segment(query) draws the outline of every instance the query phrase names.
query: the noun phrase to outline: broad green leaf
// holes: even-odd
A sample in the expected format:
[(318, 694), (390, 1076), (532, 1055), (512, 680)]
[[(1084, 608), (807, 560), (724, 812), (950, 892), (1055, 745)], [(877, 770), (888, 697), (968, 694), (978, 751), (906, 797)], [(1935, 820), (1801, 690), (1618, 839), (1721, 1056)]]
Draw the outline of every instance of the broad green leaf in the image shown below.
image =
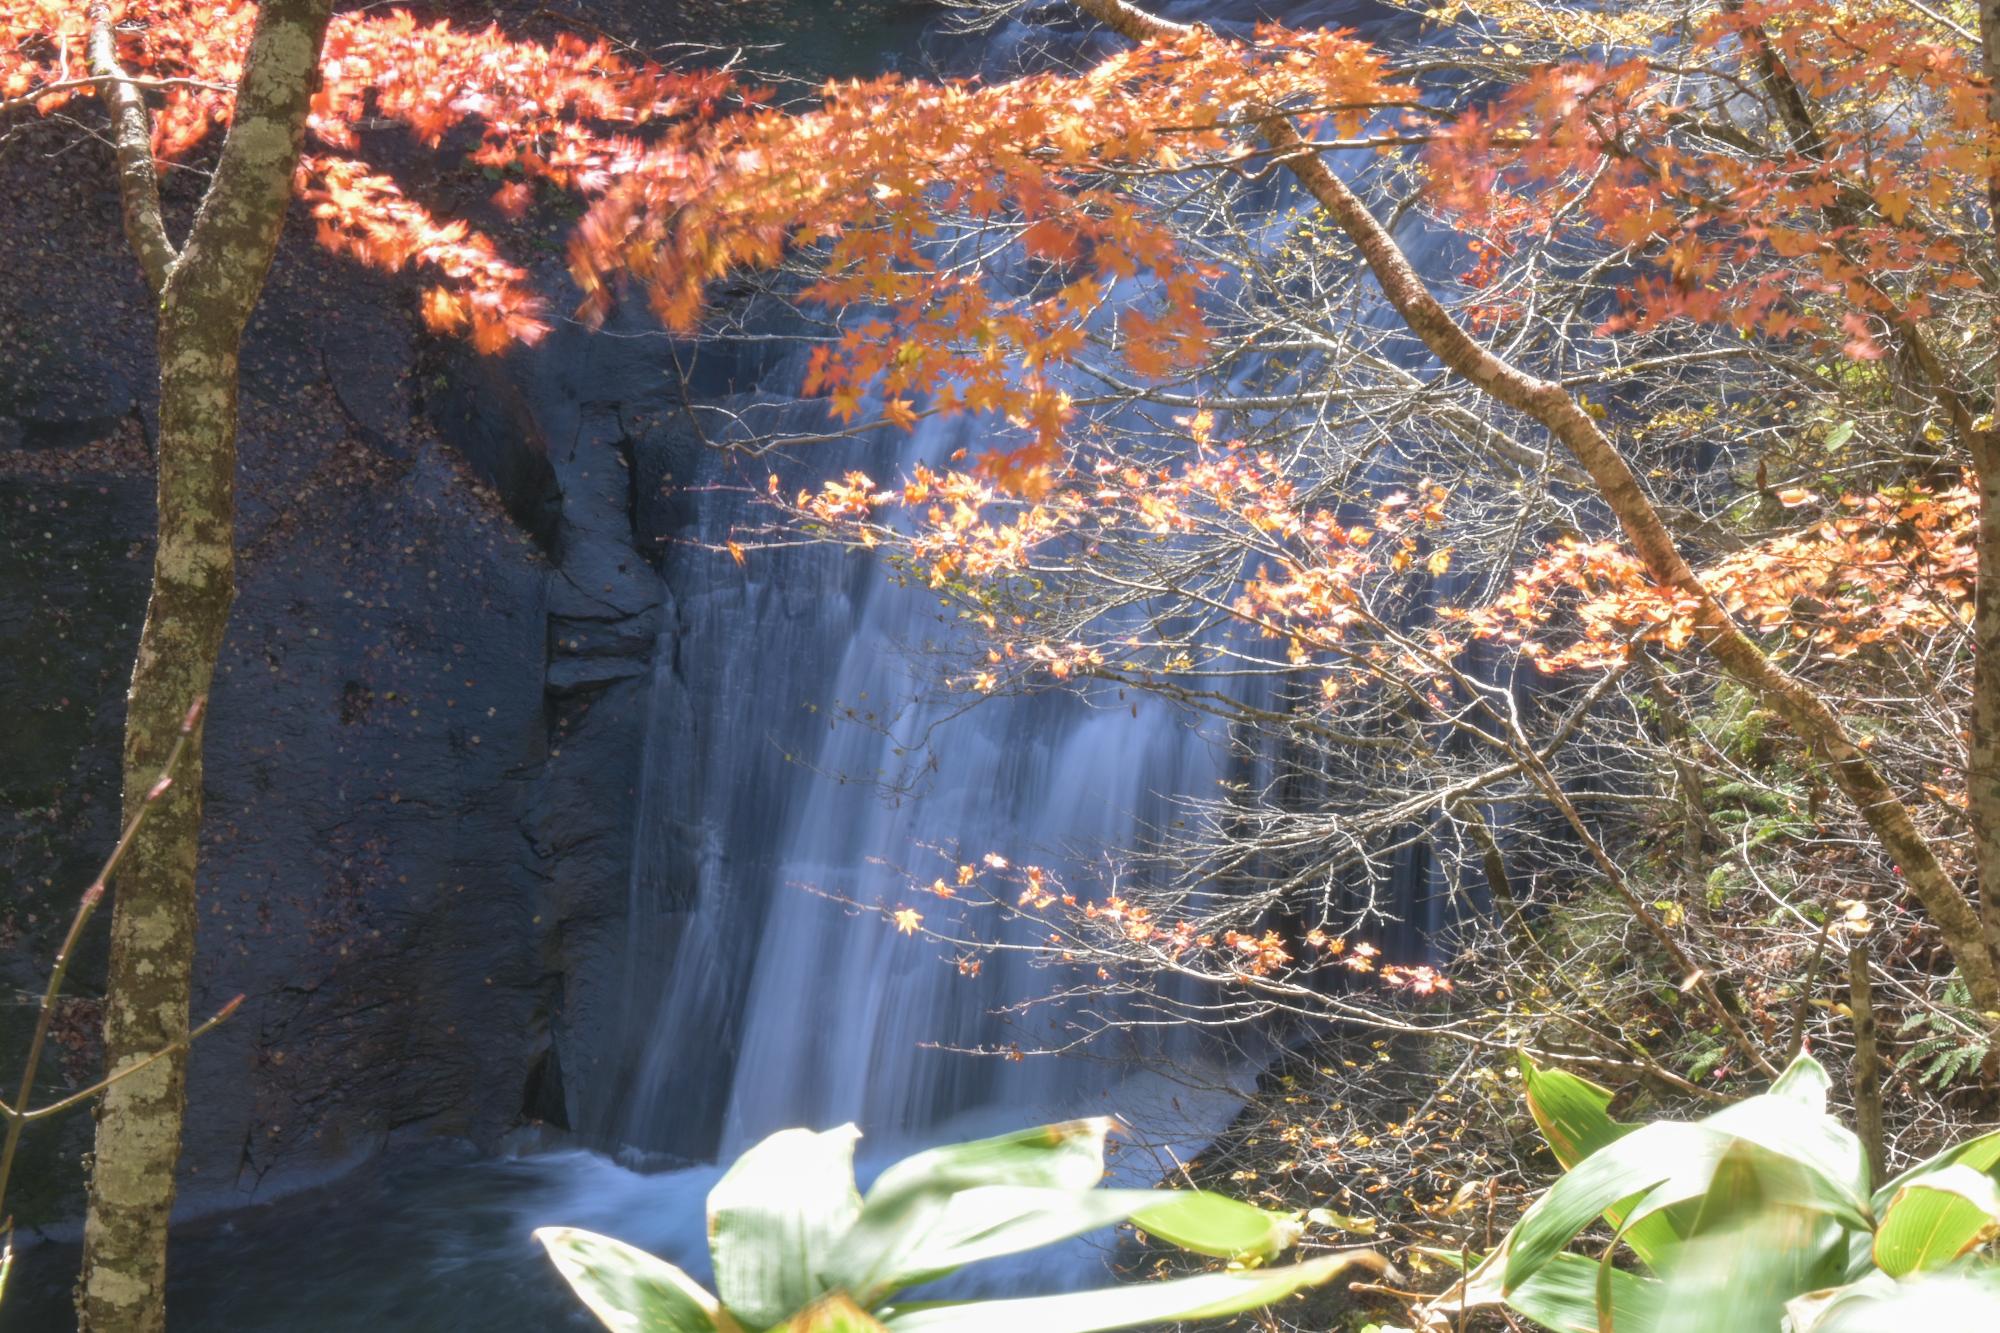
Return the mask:
[[(1224, 1259), (1268, 1261), (1293, 1246), (1303, 1227), (1292, 1215), (1267, 1211), (1222, 1195), (1205, 1191), (1166, 1191), (1164, 1200), (1133, 1214), (1133, 1224), (1151, 1236), (1190, 1251)], [(1148, 1190), (1157, 1198), (1161, 1192)]]
[(929, 1306), (888, 1313), (884, 1321), (891, 1333), (1089, 1333), (1173, 1321), (1215, 1318), (1264, 1307), (1307, 1288), (1322, 1285), (1358, 1263), (1379, 1265), (1379, 1260), (1366, 1252), (1326, 1256), (1280, 1268), (1220, 1272), (1161, 1282), (1146, 1282), (1064, 1295)]
[(925, 1279), (946, 1274), (971, 1263), (1032, 1249), (1120, 1223), (1163, 1196), (1154, 1191), (1073, 1190), (1036, 1187), (982, 1186), (956, 1192), (937, 1209), (930, 1225), (899, 1250), (898, 1287), (920, 1276)]
[(851, 1125), (822, 1133), (797, 1128), (771, 1135), (740, 1157), (708, 1195), (708, 1233), (718, 1293), (725, 1308), (758, 1329), (776, 1325), (840, 1283), (825, 1279), (833, 1254), (860, 1212), (861, 1202), (853, 1181), (852, 1152), (860, 1133)]
[(1811, 1293), (1792, 1302), (1787, 1308), (1788, 1333), (1951, 1333), (2000, 1327), (2000, 1270), (1987, 1265), (1896, 1281), (1879, 1272), (1846, 1287)]
[[(1515, 1311), (1559, 1333), (1599, 1333), (1602, 1326), (1599, 1315), (1600, 1268), (1596, 1261), (1570, 1253), (1561, 1253), (1506, 1296), (1506, 1304)], [(1612, 1267), (1603, 1281), (1608, 1288), (1615, 1333), (1652, 1333), (1659, 1317), (1660, 1281)], [(1470, 1297), (1474, 1307), (1489, 1301)]]
[(1542, 1069), (1523, 1052), (1519, 1060), (1527, 1105), (1537, 1125), (1561, 1166), (1568, 1169), (1638, 1127), (1611, 1119), (1606, 1110), (1613, 1096), (1611, 1090), (1560, 1069)]
[(1825, 1113), (1830, 1080), (1823, 1066), (1810, 1054), (1800, 1053), (1773, 1083), (1767, 1094), (1791, 1100), (1815, 1112)]
[(1762, 1186), (1783, 1204), (1822, 1213), (1860, 1231), (1871, 1226), (1866, 1199), (1866, 1161), (1857, 1139), (1823, 1111), (1825, 1073), (1818, 1063), (1802, 1059), (1791, 1066), (1770, 1092), (1733, 1105), (1696, 1123), (1656, 1122), (1631, 1131), (1582, 1161), (1538, 1200), (1508, 1238), (1503, 1282), (1510, 1292), (1600, 1213), (1618, 1213), (1635, 1229), (1654, 1215), (1707, 1194), (1715, 1168), (1734, 1144), (1748, 1141), (1770, 1157), (1760, 1168)]
[(877, 1210), (900, 1197), (999, 1184), (1072, 1189), (1094, 1188), (1102, 1180), (1105, 1141), (1116, 1122), (1107, 1116), (1044, 1125), (991, 1138), (932, 1148), (887, 1167), (868, 1191), (867, 1205)]
[(738, 1324), (718, 1308), (715, 1298), (673, 1265), (622, 1242), (575, 1228), (547, 1227), (534, 1232), (569, 1285), (586, 1306), (612, 1333), (741, 1333)]
[(1601, 1214), (1628, 1206), (1646, 1205), (1647, 1212), (1702, 1195), (1716, 1165), (1733, 1140), (1703, 1125), (1662, 1121), (1641, 1127), (1588, 1157), (1558, 1180), (1528, 1211), (1507, 1238), (1502, 1285), (1509, 1296)]
[(1840, 1303), (1851, 1301), (1869, 1301), (1896, 1294), (1900, 1283), (1870, 1266), (1863, 1276), (1844, 1285), (1834, 1286), (1802, 1294), (1788, 1302), (1785, 1309), (1786, 1333), (1802, 1333), (1815, 1327), (1820, 1319)]
[(1503, 1279), (1513, 1237), (1511, 1232), (1500, 1245), (1477, 1262), (1456, 1288), (1447, 1291), (1433, 1302), (1437, 1308), (1455, 1313), (1462, 1306), (1469, 1309), (1504, 1303), (1507, 1297)]
[(958, 1192), (943, 1204), (932, 1225), (902, 1254), (897, 1286), (946, 1274), (975, 1262), (1032, 1249), (1128, 1221), (1157, 1238), (1199, 1253), (1236, 1260), (1267, 1261), (1293, 1244), (1301, 1228), (1289, 1214), (1268, 1212), (1214, 1193), (1149, 1190), (1075, 1190), (986, 1185)]
[(1749, 1098), (1704, 1118), (1699, 1124), (1756, 1143), (1765, 1150), (1801, 1164), (1820, 1178), (1825, 1192), (1823, 1203), (1857, 1228), (1870, 1225), (1867, 1161), (1857, 1137), (1824, 1111), (1825, 1071), (1815, 1062), (1801, 1056), (1769, 1093)]
[(2000, 1227), (2000, 1187), (1989, 1177), (1967, 1165), (1953, 1164), (1917, 1177), (1900, 1187), (1882, 1217), (1873, 1242), (1874, 1262), (1889, 1275), (1900, 1278), (1917, 1271), (1943, 1268)]
[(2000, 1164), (2000, 1131), (1994, 1131), (1968, 1140), (1919, 1163), (1895, 1177), (1875, 1192), (1873, 1202), (1878, 1214), (1885, 1208), (1898, 1190), (1916, 1178), (1948, 1166), (1962, 1165), (1991, 1176)]
[(1718, 1163), (1688, 1239), (1676, 1253), (1662, 1284), (1658, 1333), (1762, 1333), (1777, 1328), (1787, 1301), (1839, 1277), (1846, 1258), (1845, 1232), (1817, 1202), (1821, 1187), (1813, 1170), (1747, 1141), (1738, 1139)]
[(1114, 1122), (1106, 1117), (1043, 1126), (994, 1138), (927, 1150), (888, 1167), (875, 1182), (826, 1270), (831, 1285), (843, 1287), (870, 1307), (895, 1291), (979, 1258), (1010, 1252), (1123, 1220), (1080, 1204), (1071, 1230), (1044, 1210), (1051, 1201), (1016, 1195), (1011, 1201), (989, 1195), (960, 1204), (956, 1197), (965, 1192), (998, 1187), (1082, 1194), (1094, 1190), (1103, 1177), (1103, 1144)]
[[(1614, 1121), (1606, 1112), (1613, 1094), (1601, 1086), (1566, 1071), (1540, 1068), (1523, 1052), (1520, 1062), (1527, 1106), (1560, 1165), (1568, 1169), (1638, 1128), (1635, 1124)], [(1686, 1230), (1674, 1213), (1664, 1211), (1645, 1218), (1628, 1227), (1626, 1217), (1617, 1209), (1608, 1209), (1604, 1217), (1613, 1228), (1623, 1230), (1625, 1243), (1656, 1271)]]

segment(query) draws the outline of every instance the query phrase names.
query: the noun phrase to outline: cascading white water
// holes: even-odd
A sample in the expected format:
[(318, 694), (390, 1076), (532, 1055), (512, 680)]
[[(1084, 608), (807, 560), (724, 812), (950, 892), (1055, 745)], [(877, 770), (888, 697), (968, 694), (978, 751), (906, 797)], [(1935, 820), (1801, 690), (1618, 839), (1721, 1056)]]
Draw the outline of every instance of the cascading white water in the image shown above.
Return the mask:
[[(1222, 772), (1217, 738), (1160, 704), (1105, 709), (1065, 696), (996, 700), (967, 710), (963, 697), (923, 698), (921, 645), (952, 635), (952, 622), (921, 589), (889, 587), (867, 557), (820, 550), (735, 574), (725, 559), (709, 576), (745, 586), (710, 597), (699, 622), (725, 599), (737, 624), (689, 623), (684, 602), (678, 653), (661, 652), (646, 801), (635, 858), (635, 915), (661, 909), (662, 858), (692, 878), (670, 957), (640, 962), (635, 980), (663, 964), (663, 986), (634, 985), (637, 1067), (616, 1132), (622, 1143), (690, 1155), (735, 1151), (780, 1126), (860, 1123), (877, 1136), (908, 1138), (979, 1106), (1010, 1106), (1023, 1118), (1075, 1110), (1107, 1079), (1101, 1063), (981, 1060), (931, 1048), (1043, 1044), (1045, 1028), (1018, 1029), (992, 1012), (1049, 985), (1005, 954), (968, 978), (922, 941), (899, 937), (882, 918), (851, 905), (911, 905), (942, 921), (954, 906), (910, 891), (908, 879), (951, 871), (939, 848), (973, 859), (988, 851), (1061, 868), (1066, 849), (1123, 849), (1167, 816), (1172, 795), (1212, 789)], [(704, 667), (688, 679), (690, 630), (753, 656), (732, 661), (739, 689)], [(942, 459), (965, 442), (966, 423), (931, 421), (903, 449), (904, 458)], [(713, 767), (691, 801), (670, 796), (690, 760)], [(708, 728), (689, 727), (698, 690)], [(663, 942), (663, 935), (637, 932), (638, 948)]]
[[(1073, 1107), (1106, 1082), (1103, 1068), (1067, 1062), (978, 1060), (930, 1048), (1033, 1044), (992, 1012), (1047, 986), (1016, 961), (990, 960), (976, 978), (963, 977), (923, 943), (897, 937), (879, 916), (852, 908), (910, 901), (907, 868), (927, 880), (938, 848), (1061, 865), (1068, 850), (1132, 848), (1178, 796), (1211, 795), (1223, 771), (1221, 738), (1161, 704), (1096, 709), (1071, 697), (996, 701), (963, 712), (963, 699), (925, 702), (893, 715), (921, 686), (921, 647), (953, 630), (921, 590), (887, 587), (869, 559), (832, 552), (759, 554), (743, 573), (716, 558), (676, 579), (681, 617), (661, 641), (635, 845), (632, 934), (623, 1047), (629, 1067), (610, 1086), (619, 1105), (588, 1109), (583, 1121), (599, 1139), (694, 1159), (737, 1150), (776, 1127), (857, 1122), (874, 1134), (908, 1138), (979, 1106), (1011, 1106), (1024, 1119)], [(989, 72), (1062, 58), (1052, 45), (1100, 39), (1015, 22), (988, 39), (982, 54)], [(967, 422), (927, 420), (913, 439), (879, 447), (864, 464), (883, 477), (893, 462), (938, 461), (972, 441)], [(730, 418), (762, 406), (764, 426), (820, 428), (818, 408), (764, 396), (724, 405)], [(712, 551), (746, 512), (708, 495), (694, 521)], [(1363, 8), (1310, 0), (1290, 6), (1294, 23), (1335, 25)], [(1251, 17), (1260, 5), (1175, 5), (1164, 11), (1211, 22)], [(796, 362), (765, 382), (797, 384)], [(1429, 870), (1412, 862), (1403, 878), (1421, 886)], [(948, 905), (926, 898), (910, 905), (944, 916)], [(830, 724), (844, 706), (865, 717)], [(892, 795), (914, 775), (918, 791)]]

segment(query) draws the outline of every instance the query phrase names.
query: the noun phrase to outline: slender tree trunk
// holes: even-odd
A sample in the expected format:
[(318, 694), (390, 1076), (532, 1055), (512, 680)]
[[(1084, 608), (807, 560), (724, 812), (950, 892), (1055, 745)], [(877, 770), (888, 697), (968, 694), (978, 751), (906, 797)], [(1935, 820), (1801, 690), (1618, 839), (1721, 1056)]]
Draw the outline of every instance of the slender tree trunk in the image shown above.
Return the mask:
[[(1974, 838), (1980, 908), (1990, 945), (2000, 953), (2000, 427), (1990, 424), (1976, 431), (1973, 446), (1981, 503), (1977, 540), (1977, 587), (1973, 630), (1975, 657), (1968, 771), (1968, 815)], [(2000, 0), (1981, 0), (1980, 19), (1983, 70), (1987, 79), (1989, 127), (2000, 127)], [(1988, 198), (1990, 227), (2000, 227), (2000, 159), (1989, 162)], [(2000, 386), (1996, 386), (1995, 411), (2000, 413)]]
[(1976, 463), (1981, 505), (1976, 536), (1977, 574), (1973, 628), (1974, 657), (1967, 780), (1968, 816), (1973, 835), (1981, 915), (1991, 948), (2000, 953), (2000, 462), (1988, 441)]
[(1865, 934), (1854, 939), (1849, 950), (1850, 1008), (1853, 1018), (1855, 1048), (1851, 1080), (1857, 1120), (1857, 1130), (1869, 1162), (1871, 1187), (1878, 1188), (1887, 1181), (1886, 1141), (1876, 1021), (1872, 999), (1870, 944)]
[[(165, 234), (153, 185), (144, 106), (128, 83), (111, 90), (128, 236), (159, 297), (160, 418), (157, 492), (158, 527), (152, 589), (129, 692), (124, 752), (125, 808), (135, 812), (169, 752), (189, 704), (209, 690), (234, 594), (233, 534), (238, 348), (282, 229), (331, 0), (264, 0), (239, 92), (237, 110), (215, 174), (184, 247), (177, 253)], [(185, 1050), (180, 1050), (111, 1086), (99, 1106), (78, 1300), (79, 1328), (87, 1333), (156, 1333), (163, 1328), (167, 1233), (185, 1105)], [(198, 736), (178, 780), (144, 825), (116, 879), (106, 1006), (105, 1059), (114, 1073), (186, 1040), (195, 942), (195, 886), (203, 761)], [(117, 69), (106, 5), (94, 4), (93, 60), (105, 74)]]
[[(1580, 463), (1652, 578), (1685, 594), (1694, 607), (1697, 633), (1728, 674), (1786, 722), (1825, 762), (1939, 932), (1979, 1009), (2000, 1013), (2000, 941), (1962, 886), (1947, 873), (1910, 811), (1848, 731), (1840, 717), (1813, 688), (1782, 670), (1738, 627), (1690, 568), (1662, 517), (1616, 446), (1569, 392), (1500, 358), (1466, 332), (1434, 296), (1388, 231), (1284, 115), (1273, 115), (1259, 125), (1265, 140), (1312, 197), (1352, 241), (1392, 307), (1439, 361), (1496, 401), (1535, 420)], [(1132, 41), (1171, 38), (1187, 31), (1121, 0), (1072, 0), (1078, 7)], [(2000, 0), (1982, 0), (1982, 24), (2000, 32)]]

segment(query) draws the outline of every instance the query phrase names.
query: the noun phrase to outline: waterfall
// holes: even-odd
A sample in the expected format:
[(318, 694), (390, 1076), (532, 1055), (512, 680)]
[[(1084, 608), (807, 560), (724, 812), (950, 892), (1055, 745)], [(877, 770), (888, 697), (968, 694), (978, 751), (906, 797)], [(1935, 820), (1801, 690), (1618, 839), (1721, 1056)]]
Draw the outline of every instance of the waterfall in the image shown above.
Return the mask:
[[(851, 905), (911, 905), (942, 922), (955, 905), (909, 889), (953, 868), (944, 850), (972, 861), (989, 852), (1072, 871), (1071, 852), (1130, 847), (1168, 816), (1173, 795), (1213, 789), (1223, 770), (1219, 737), (1160, 703), (1116, 704), (1059, 695), (968, 702), (926, 690), (924, 644), (949, 640), (954, 618), (921, 589), (891, 586), (868, 556), (822, 549), (754, 554), (740, 573), (726, 557), (695, 553), (678, 620), (658, 654), (633, 870), (634, 949), (637, 963), (627, 992), (635, 1071), (620, 1087), (619, 1143), (691, 1158), (733, 1153), (778, 1127), (859, 1122), (875, 1135), (907, 1140), (978, 1107), (1011, 1107), (1021, 1119), (1091, 1108), (1108, 1075), (1103, 1062), (974, 1059), (939, 1047), (1037, 1046), (1062, 1037), (1056, 1014), (1006, 1021), (992, 1012), (1051, 985), (1016, 955), (1001, 954), (967, 977), (926, 941), (898, 936), (880, 915)], [(966, 442), (967, 422), (931, 420), (900, 450), (905, 458), (941, 459)], [(743, 514), (730, 504), (705, 506), (701, 535), (718, 542)]]
[[(741, 571), (716, 551), (737, 525), (758, 521), (741, 493), (760, 489), (762, 468), (711, 456), (695, 465), (698, 499), (667, 575), (676, 608), (658, 646), (635, 840), (620, 1074), (606, 1085), (615, 1104), (587, 1108), (579, 1121), (600, 1142), (694, 1161), (733, 1153), (778, 1127), (859, 1122), (870, 1134), (908, 1141), (979, 1108), (1010, 1108), (1016, 1123), (1088, 1106), (1116, 1073), (1097, 1062), (976, 1059), (941, 1048), (1036, 1046), (1063, 1039), (1060, 1010), (1004, 1018), (996, 1012), (1054, 984), (1011, 953), (988, 959), (977, 976), (963, 976), (936, 947), (897, 935), (872, 905), (911, 906), (945, 921), (952, 906), (909, 890), (944, 868), (939, 848), (970, 859), (989, 852), (1074, 872), (1077, 856), (1138, 846), (1181, 796), (1210, 796), (1225, 773), (1227, 737), (1154, 700), (1128, 705), (1057, 695), (981, 703), (925, 695), (924, 646), (952, 638), (952, 617), (920, 589), (891, 586), (867, 556), (821, 549), (756, 551)], [(967, 421), (930, 419), (909, 439), (877, 443), (779, 470), (787, 488), (857, 465), (882, 478), (917, 460), (940, 462), (961, 446), (979, 452)], [(807, 433), (824, 427), (820, 406), (784, 394), (803, 374), (797, 357), (763, 368), (758, 389), (697, 408), (715, 419)], [(978, 45), (987, 74), (1074, 57), (1104, 36), (1016, 20)], [(1405, 851), (1394, 894), (1411, 905), (1437, 895), (1436, 871), (1420, 845)], [(1368, 7), (1320, 2), (1289, 6), (1299, 24), (1400, 22)], [(1167, 5), (1166, 11), (1211, 22), (1252, 19), (1259, 5)], [(1422, 911), (1407, 947), (1422, 949)]]

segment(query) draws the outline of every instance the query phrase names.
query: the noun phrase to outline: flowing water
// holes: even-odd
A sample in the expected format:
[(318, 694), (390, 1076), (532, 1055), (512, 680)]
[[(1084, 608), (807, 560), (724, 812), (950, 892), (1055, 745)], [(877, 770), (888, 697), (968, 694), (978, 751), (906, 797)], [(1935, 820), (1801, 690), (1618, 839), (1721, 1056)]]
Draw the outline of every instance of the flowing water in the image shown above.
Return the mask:
[[(1008, 700), (960, 712), (962, 701), (922, 696), (923, 646), (951, 633), (934, 597), (890, 585), (867, 560), (821, 549), (760, 554), (746, 577), (692, 554), (669, 559), (673, 611), (655, 659), (644, 777), (635, 814), (629, 936), (616, 1031), (603, 1044), (619, 1064), (573, 1107), (579, 1142), (486, 1161), (442, 1150), (375, 1163), (331, 1186), (183, 1229), (176, 1246), (173, 1328), (252, 1332), (590, 1328), (526, 1237), (534, 1225), (569, 1224), (613, 1234), (704, 1272), (701, 1198), (723, 1162), (774, 1128), (861, 1124), (864, 1174), (916, 1145), (1083, 1113), (1125, 1113), (1163, 1143), (1199, 1144), (1236, 1110), (1228, 1085), (1255, 1077), (1245, 1058), (1185, 1042), (1176, 1051), (1097, 1049), (1092, 1060), (980, 1060), (935, 1048), (1039, 1043), (1063, 1035), (1059, 1010), (1004, 1018), (994, 1010), (1036, 992), (1037, 978), (1003, 957), (969, 979), (927, 944), (897, 935), (872, 905), (907, 902), (908, 886), (988, 851), (1062, 867), (1079, 850), (1133, 846), (1178, 795), (1211, 793), (1226, 770), (1222, 739), (1162, 705), (1100, 707), (1068, 696)], [(1016, 23), (986, 40), (990, 67), (1078, 54), (1079, 33)], [(1009, 1289), (1081, 1283), (1102, 1260), (1085, 1246), (1054, 1262), (986, 1278)], [(1301, 25), (1368, 21), (1353, 4), (1240, 5), (1170, 5), (1182, 18), (1277, 8)], [(962, 424), (927, 423), (901, 455), (940, 459), (970, 441)], [(743, 514), (742, 501), (720, 493), (698, 499), (697, 535), (718, 541)], [(29, 1290), (9, 1310), (8, 1328), (61, 1328), (58, 1301)], [(1132, 1150), (1119, 1172), (1134, 1182), (1158, 1178), (1158, 1160)], [(1178, 1084), (1135, 1057), (1165, 1054), (1194, 1077)], [(1413, 862), (1403, 895), (1422, 899), (1427, 868)], [(757, 399), (782, 416), (783, 394)]]

